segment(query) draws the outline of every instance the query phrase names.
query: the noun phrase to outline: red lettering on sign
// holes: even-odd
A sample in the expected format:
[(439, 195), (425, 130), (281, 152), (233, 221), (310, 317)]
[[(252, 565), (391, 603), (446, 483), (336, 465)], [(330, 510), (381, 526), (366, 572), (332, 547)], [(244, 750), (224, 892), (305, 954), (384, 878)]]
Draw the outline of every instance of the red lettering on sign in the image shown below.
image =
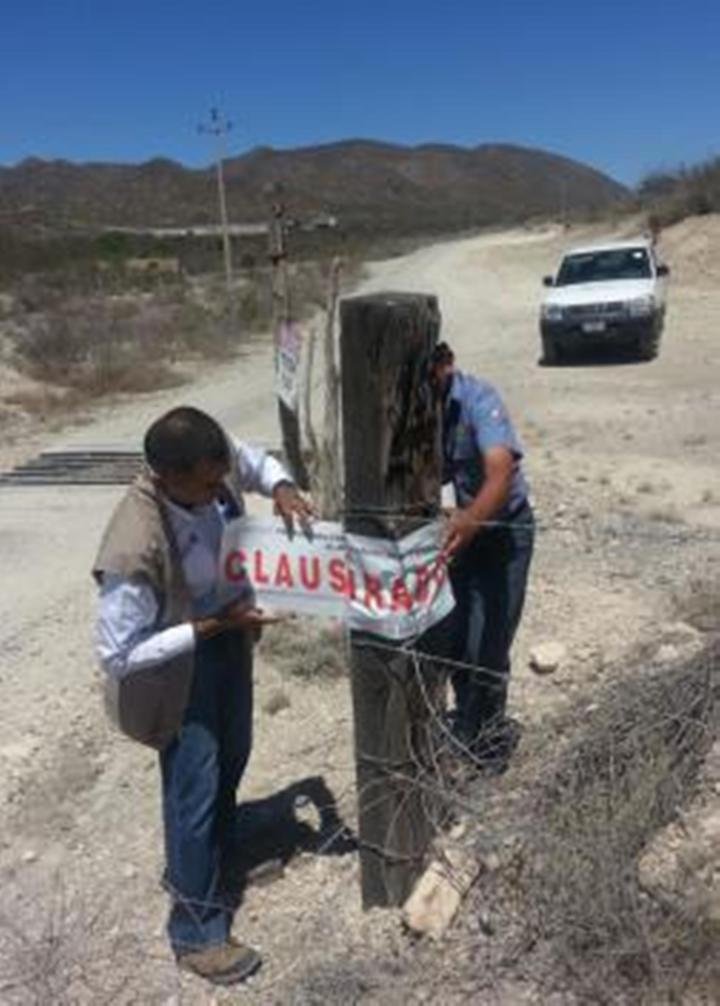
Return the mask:
[(365, 593), (363, 604), (366, 608), (370, 608), (373, 600), (378, 609), (382, 610), (384, 606), (381, 592), (382, 586), (380, 579), (365, 573), (364, 581)]
[(332, 591), (341, 594), (345, 594), (349, 592), (350, 584), (347, 568), (344, 562), (341, 559), (335, 558), (330, 561), (328, 568), (329, 574), (329, 584)]
[(404, 610), (406, 612), (411, 610), (412, 606), (412, 598), (406, 584), (401, 578), (396, 578), (391, 585), (391, 593), (392, 611)]
[(416, 579), (415, 600), (418, 603), (423, 603), (427, 600), (429, 573), (427, 566), (422, 565), (415, 568)]
[[(318, 557), (313, 557), (310, 561), (306, 556), (301, 556), (299, 562), (299, 573), (302, 584), (307, 590), (316, 591), (320, 585), (320, 563)], [(308, 572), (308, 565), (311, 560), (312, 567), (312, 576)]]
[(226, 579), (234, 583), (236, 583), (246, 579), (246, 571), (244, 567), (246, 560), (246, 556), (244, 552), (238, 549), (229, 552), (226, 557), (224, 570)]
[(434, 577), (436, 585), (436, 590), (433, 599), (438, 596), (447, 578), (447, 567), (443, 560), (439, 558), (436, 563), (435, 568), (435, 575)]
[(258, 548), (254, 552), (254, 583), (261, 585), (270, 583), (270, 579), (263, 567), (263, 553)]
[(287, 553), (282, 553), (279, 558), (275, 576), (275, 586), (284, 586), (290, 588), (294, 588), (294, 582), (291, 571), (289, 559)]

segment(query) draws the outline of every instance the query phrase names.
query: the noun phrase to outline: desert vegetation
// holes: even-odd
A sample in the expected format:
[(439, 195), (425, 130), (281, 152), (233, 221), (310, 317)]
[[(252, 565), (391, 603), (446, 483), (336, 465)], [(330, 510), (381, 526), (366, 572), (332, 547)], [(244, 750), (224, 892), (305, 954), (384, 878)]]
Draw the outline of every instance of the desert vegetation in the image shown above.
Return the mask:
[(720, 157), (715, 157), (699, 164), (670, 170), (653, 172), (644, 178), (638, 189), (638, 195), (651, 220), (660, 228), (669, 226), (691, 216), (699, 216), (720, 212)]
[[(10, 389), (4, 397), (5, 404), (31, 411), (68, 408), (113, 393), (150, 391), (183, 383), (204, 362), (233, 356), (259, 338), (268, 338), (273, 327), (269, 267), (250, 264), (236, 271), (231, 297), (217, 274), (188, 275), (180, 267), (168, 272), (157, 269), (129, 269), (127, 260), (112, 266), (104, 264), (91, 268), (48, 269), (17, 276), (5, 283), (0, 320), (0, 361), (33, 383), (25, 387)], [(293, 311), (305, 319), (324, 303), (326, 278), (324, 264), (308, 259), (290, 267)], [(143, 263), (175, 261), (161, 258), (128, 260)]]

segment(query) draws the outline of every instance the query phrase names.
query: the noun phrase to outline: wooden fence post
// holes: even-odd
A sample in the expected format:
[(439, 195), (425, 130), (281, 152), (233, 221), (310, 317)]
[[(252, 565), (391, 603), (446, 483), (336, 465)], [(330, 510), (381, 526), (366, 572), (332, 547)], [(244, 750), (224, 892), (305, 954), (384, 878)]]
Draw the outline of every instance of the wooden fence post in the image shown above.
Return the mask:
[[(278, 191), (273, 193), (272, 188), (270, 193), (275, 195), (268, 224), (268, 254), (272, 271), (272, 285), (271, 289), (273, 334), (275, 342), (276, 370), (278, 365), (277, 356), (279, 349), (280, 325), (292, 323), (292, 314), (285, 235), (285, 224), (284, 220), (285, 208)], [(309, 477), (302, 453), (299, 415), (278, 396), (278, 411), (285, 459), (296, 483), (303, 489), (309, 489)]]
[[(441, 475), (438, 405), (428, 383), (428, 362), (438, 334), (440, 318), (436, 297), (423, 294), (390, 293), (344, 299), (341, 303), (341, 372), (345, 481), (345, 530), (374, 537), (401, 537), (438, 512)], [(437, 672), (426, 664), (418, 671), (413, 658), (397, 646), (356, 631), (351, 636), (351, 672), (354, 713), (362, 895), (364, 907), (402, 904), (419, 875), (433, 830), (432, 786), (426, 785), (433, 774), (428, 746), (431, 712), (425, 697), (434, 690), (430, 680), (427, 694), (422, 679)]]

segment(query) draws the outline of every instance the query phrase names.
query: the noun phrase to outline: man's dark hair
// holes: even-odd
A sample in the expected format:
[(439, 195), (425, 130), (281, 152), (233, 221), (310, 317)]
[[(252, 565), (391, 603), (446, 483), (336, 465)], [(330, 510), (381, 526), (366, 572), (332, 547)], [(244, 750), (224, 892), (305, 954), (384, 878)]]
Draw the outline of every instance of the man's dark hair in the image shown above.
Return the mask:
[(437, 344), (431, 354), (431, 365), (444, 364), (453, 364), (455, 359), (453, 351), (447, 342), (442, 341)]
[(227, 438), (222, 428), (213, 418), (196, 408), (185, 406), (176, 408), (157, 419), (147, 430), (144, 440), (144, 450), (147, 463), (158, 473), (168, 471), (188, 473), (202, 460), (227, 464), (229, 457), (229, 450)]

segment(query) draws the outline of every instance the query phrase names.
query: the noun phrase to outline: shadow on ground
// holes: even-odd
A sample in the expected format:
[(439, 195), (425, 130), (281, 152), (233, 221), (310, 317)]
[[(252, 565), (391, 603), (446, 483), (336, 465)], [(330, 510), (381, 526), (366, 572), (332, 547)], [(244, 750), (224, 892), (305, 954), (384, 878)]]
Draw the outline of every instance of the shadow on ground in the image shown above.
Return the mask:
[(248, 883), (268, 882), (280, 876), (283, 867), (301, 852), (311, 852), (317, 855), (344, 855), (357, 851), (357, 841), (351, 829), (341, 820), (335, 797), (322, 776), (312, 776), (299, 781), (268, 797), (241, 803), (237, 811), (237, 828), (239, 851), (229, 866), (234, 894), (239, 905)]
[(637, 349), (633, 347), (613, 346), (597, 346), (589, 345), (565, 352), (555, 361), (548, 363), (542, 358), (538, 359), (539, 365), (548, 369), (594, 366), (640, 365), (653, 362), (638, 355)]

